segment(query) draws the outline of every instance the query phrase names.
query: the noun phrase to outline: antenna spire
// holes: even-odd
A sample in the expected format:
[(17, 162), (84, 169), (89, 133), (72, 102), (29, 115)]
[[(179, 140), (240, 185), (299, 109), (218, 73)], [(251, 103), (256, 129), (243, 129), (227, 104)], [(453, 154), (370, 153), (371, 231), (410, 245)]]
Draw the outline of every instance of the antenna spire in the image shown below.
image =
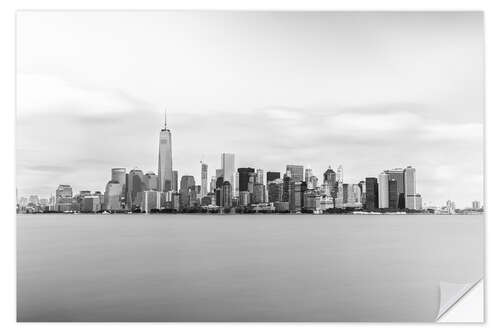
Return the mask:
[(166, 109), (165, 107), (164, 114), (164, 129), (166, 130), (167, 129), (166, 114)]

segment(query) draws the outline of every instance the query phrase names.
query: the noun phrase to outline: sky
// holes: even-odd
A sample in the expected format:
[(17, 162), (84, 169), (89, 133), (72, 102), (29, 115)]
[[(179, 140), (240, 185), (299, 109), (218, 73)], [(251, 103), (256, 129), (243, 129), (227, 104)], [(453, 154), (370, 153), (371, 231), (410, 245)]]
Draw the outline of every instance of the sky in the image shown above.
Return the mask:
[(312, 169), (319, 178), (330, 165), (335, 169), (341, 164), (344, 169), (344, 183), (356, 183), (367, 177), (377, 177), (382, 170), (410, 165), (416, 168), (417, 190), (427, 205), (444, 205), (449, 198), (461, 207), (470, 206), (473, 200), (483, 201), (483, 144), (484, 94), (483, 15), (479, 12), (308, 12), (99, 11), (25, 11), (17, 13), (16, 64), (17, 116), (16, 127), (17, 187), (19, 197), (34, 193), (47, 198), (61, 184), (71, 184), (74, 190), (103, 191), (113, 167), (137, 168), (157, 172), (158, 142), (165, 109), (173, 143), (173, 168), (181, 175), (192, 175), (200, 183), (200, 160), (208, 164), (210, 178), (220, 166), (221, 152), (236, 153), (236, 167), (251, 167), (283, 172), (287, 164), (301, 164)]

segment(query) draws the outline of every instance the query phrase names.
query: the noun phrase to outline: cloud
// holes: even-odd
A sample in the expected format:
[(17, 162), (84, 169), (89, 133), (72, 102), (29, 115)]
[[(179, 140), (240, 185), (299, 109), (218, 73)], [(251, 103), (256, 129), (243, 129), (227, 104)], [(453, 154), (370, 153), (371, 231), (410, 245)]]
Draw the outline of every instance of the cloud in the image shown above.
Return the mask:
[(483, 124), (479, 123), (461, 123), (455, 124), (451, 122), (449, 123), (436, 123), (426, 124), (426, 126), (422, 128), (419, 139), (426, 141), (445, 141), (477, 143), (481, 142), (483, 135)]
[(304, 119), (303, 113), (304, 114), (302, 110), (283, 107), (267, 107), (269, 108), (264, 108), (256, 111), (258, 112), (266, 117), (280, 121), (296, 121)]
[(74, 170), (74, 167), (58, 165), (35, 165), (29, 164), (31, 165), (18, 165), (18, 167), (20, 167), (28, 171), (34, 172), (51, 173), (66, 173), (71, 171)]
[(69, 113), (76, 113), (84, 115), (92, 115), (102, 121), (106, 120), (106, 115), (112, 113), (122, 113), (134, 111), (138, 108), (149, 108), (150, 105), (128, 94), (121, 90), (78, 83), (61, 77), (26, 73), (18, 73), (17, 78), (17, 111), (18, 117), (27, 117), (35, 113), (47, 113), (63, 111)]

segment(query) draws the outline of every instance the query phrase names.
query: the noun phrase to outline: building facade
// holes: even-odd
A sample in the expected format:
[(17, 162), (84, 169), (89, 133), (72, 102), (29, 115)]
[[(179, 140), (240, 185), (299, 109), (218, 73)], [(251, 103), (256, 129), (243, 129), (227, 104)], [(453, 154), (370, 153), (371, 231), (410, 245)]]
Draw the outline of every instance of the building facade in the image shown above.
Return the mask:
[(157, 191), (159, 182), (158, 177), (155, 173), (151, 172), (149, 172), (144, 175), (144, 189), (146, 190), (150, 190)]
[(286, 171), (287, 173), (294, 182), (300, 182), (304, 181), (304, 167), (301, 165), (287, 165), (286, 167)]
[(224, 181), (223, 185), (222, 186), (222, 199), (221, 206), (225, 207), (223, 208), (228, 208), (232, 207), (232, 197), (233, 199), (232, 188), (231, 183), (228, 181)]
[[(161, 207), (161, 194), (163, 193), (155, 190), (146, 190), (148, 191), (144, 191), (143, 195), (144, 199), (142, 205), (142, 211), (146, 212), (147, 213), (151, 212), (151, 210), (159, 210)], [(162, 192), (165, 193), (172, 193), (171, 191), (169, 192)]]
[(201, 196), (204, 197), (207, 195), (208, 191), (208, 165), (204, 163), (202, 163), (201, 166)]
[(280, 172), (276, 172), (268, 171), (266, 174), (266, 178), (267, 178), (266, 182), (269, 183), (277, 179), (280, 179), (281, 175), (280, 176)]
[(178, 192), (179, 190), (179, 184), (178, 171), (176, 170), (174, 170), (172, 179), (173, 183), (172, 189), (174, 192)]
[(400, 209), (404, 209), (405, 207), (405, 184), (404, 182), (405, 178), (404, 174), (405, 170), (401, 168), (397, 168), (393, 169), (384, 171), (388, 174), (389, 178), (390, 181), (391, 179), (396, 181), (397, 200), (397, 206), (396, 208)]
[(388, 184), (388, 193), (389, 205), (389, 209), (398, 209), (399, 200), (398, 181), (395, 179), (389, 179)]
[(164, 128), (160, 130), (159, 143), (158, 171), (159, 191), (164, 192), (171, 191), (173, 188), (172, 148), (172, 138), (170, 130), (167, 128), (166, 119), (165, 115), (165, 119)]
[(250, 179), (255, 173), (255, 169), (251, 168), (238, 168), (239, 182), (239, 191), (249, 191), (248, 186)]
[(56, 199), (55, 210), (61, 212), (67, 211), (71, 211), (73, 207), (72, 205), (73, 201), (73, 194), (72, 189), (70, 185), (59, 185), (57, 189), (56, 190)]
[(123, 209), (122, 204), (122, 191), (123, 193), (122, 185), (118, 182), (112, 180), (108, 182), (105, 189), (104, 198), (104, 205), (103, 209), (109, 211), (119, 211)]
[(371, 177), (367, 177), (366, 179), (365, 177), (366, 194), (366, 198), (365, 209), (371, 211), (377, 210), (378, 208), (378, 185), (377, 178)]
[(144, 190), (144, 176), (142, 171), (138, 169), (133, 169), (128, 173), (127, 180), (127, 207), (131, 210), (140, 209), (142, 202), (142, 194)]
[(265, 187), (264, 185), (260, 183), (255, 183), (257, 184), (254, 184), (252, 199), (252, 203), (257, 204), (266, 202), (265, 201)]
[(235, 154), (233, 153), (222, 153), (221, 158), (222, 176), (224, 180), (230, 182), (230, 183), (233, 188), (235, 172), (236, 171), (235, 166)]
[(404, 186), (405, 204), (405, 208), (413, 210), (417, 210), (417, 199), (416, 194), (417, 196), (416, 185), (416, 169), (410, 166), (409, 166), (404, 169)]
[(383, 172), (379, 174), (378, 181), (378, 208), (383, 209), (389, 208), (389, 176), (387, 173)]
[(195, 187), (195, 180), (193, 176), (189, 175), (183, 175), (181, 178), (179, 194), (180, 194), (180, 208), (183, 209), (189, 207), (190, 195), (190, 189)]

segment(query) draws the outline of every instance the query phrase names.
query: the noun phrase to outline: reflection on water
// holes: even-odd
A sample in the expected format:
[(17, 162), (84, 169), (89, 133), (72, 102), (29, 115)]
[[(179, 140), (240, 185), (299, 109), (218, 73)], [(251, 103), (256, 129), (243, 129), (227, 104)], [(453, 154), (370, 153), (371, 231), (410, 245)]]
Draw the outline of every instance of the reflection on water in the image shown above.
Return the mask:
[(478, 280), (483, 274), (483, 216), (416, 216), (281, 215), (247, 216), (165, 215), (152, 216), (134, 215), (19, 215), (17, 224), (18, 321), (433, 321), (439, 309), (439, 281), (458, 283)]

